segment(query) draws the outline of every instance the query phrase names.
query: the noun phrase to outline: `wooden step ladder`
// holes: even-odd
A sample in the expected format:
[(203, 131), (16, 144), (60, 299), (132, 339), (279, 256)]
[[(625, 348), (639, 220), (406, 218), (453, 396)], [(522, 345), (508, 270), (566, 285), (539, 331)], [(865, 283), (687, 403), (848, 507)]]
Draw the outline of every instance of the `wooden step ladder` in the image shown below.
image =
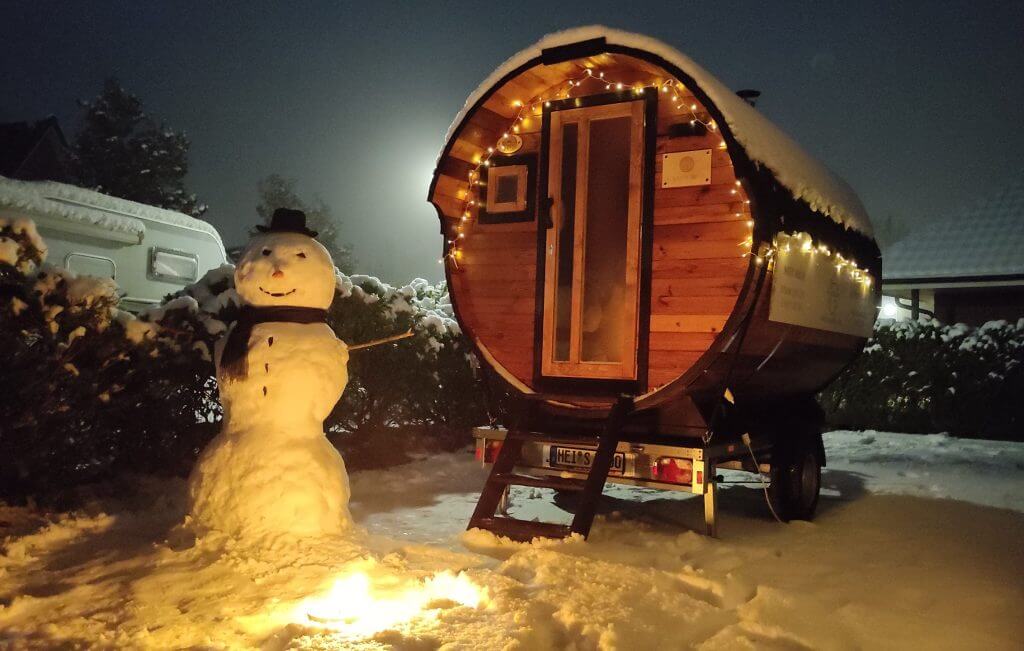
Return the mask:
[[(594, 460), (585, 479), (554, 477), (537, 477), (516, 473), (515, 469), (524, 444), (537, 436), (528, 431), (515, 428), (509, 430), (493, 465), (467, 529), (480, 528), (517, 541), (527, 542), (537, 537), (563, 538), (579, 532), (584, 538), (588, 536), (619, 441), (622, 427), (634, 404), (631, 396), (620, 396), (614, 404), (598, 438)], [(523, 520), (495, 515), (507, 487), (514, 485), (581, 492), (572, 524), (568, 525)], [(586, 439), (581, 439), (576, 444), (587, 444)], [(551, 438), (543, 437), (546, 442)]]

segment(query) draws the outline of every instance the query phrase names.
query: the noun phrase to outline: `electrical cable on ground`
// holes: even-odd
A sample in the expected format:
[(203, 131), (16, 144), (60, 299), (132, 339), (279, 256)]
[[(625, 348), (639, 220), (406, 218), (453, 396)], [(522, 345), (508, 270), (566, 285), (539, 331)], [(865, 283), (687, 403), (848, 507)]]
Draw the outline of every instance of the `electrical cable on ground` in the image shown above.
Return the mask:
[(749, 452), (754, 463), (755, 468), (759, 477), (768, 507), (774, 518), (780, 523), (786, 524), (777, 514), (772, 504), (769, 494), (769, 484), (765, 482), (764, 477), (760, 469), (760, 465), (752, 448), (749, 433), (744, 433), (741, 437)]

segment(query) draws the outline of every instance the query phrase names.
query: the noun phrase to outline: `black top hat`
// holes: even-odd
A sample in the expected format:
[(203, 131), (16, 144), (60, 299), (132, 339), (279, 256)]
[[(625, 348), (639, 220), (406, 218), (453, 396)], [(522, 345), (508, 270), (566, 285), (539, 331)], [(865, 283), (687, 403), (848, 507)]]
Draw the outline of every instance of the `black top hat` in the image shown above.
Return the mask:
[(265, 233), (278, 232), (291, 232), (300, 233), (312, 237), (316, 237), (318, 233), (307, 228), (306, 225), (306, 216), (304, 211), (286, 208), (279, 208), (274, 211), (269, 226), (257, 225), (256, 229), (261, 232)]

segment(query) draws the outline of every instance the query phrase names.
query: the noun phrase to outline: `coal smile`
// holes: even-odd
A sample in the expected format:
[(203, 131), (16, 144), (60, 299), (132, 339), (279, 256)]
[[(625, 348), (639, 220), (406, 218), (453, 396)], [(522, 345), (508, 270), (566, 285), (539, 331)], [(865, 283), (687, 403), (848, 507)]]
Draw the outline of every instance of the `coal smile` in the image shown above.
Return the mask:
[(268, 291), (261, 287), (259, 287), (259, 290), (264, 293), (273, 297), (283, 297), (291, 294), (298, 290), (294, 288), (286, 292), (272, 292)]

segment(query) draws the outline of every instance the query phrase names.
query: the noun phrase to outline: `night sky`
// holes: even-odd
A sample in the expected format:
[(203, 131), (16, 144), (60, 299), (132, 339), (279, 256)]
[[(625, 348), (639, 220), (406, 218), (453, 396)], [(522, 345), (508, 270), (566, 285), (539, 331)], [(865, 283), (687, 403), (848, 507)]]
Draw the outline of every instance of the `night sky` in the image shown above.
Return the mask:
[(211, 207), (208, 216), (230, 245), (240, 243), (255, 220), (256, 179), (275, 172), (298, 178), (302, 194), (323, 196), (342, 223), (342, 236), (354, 245), (360, 271), (403, 283), (415, 276), (439, 279), (440, 238), (434, 210), (425, 201), (427, 185), (447, 127), (471, 91), (506, 58), (552, 31), (593, 22), (649, 34), (682, 50), (733, 88), (753, 87), (764, 92), (758, 108), (853, 185), (877, 222), (889, 215), (916, 224), (997, 190), (1024, 170), (1024, 60), (1022, 3), (858, 2), (569, 2), (348, 4), (335, 2), (155, 3), (50, 2), (3, 2), (0, 32), (0, 121), (34, 120), (55, 113), (69, 135), (76, 129), (77, 99), (96, 96), (105, 77), (113, 75), (171, 127), (184, 130), (192, 142), (189, 188)]

